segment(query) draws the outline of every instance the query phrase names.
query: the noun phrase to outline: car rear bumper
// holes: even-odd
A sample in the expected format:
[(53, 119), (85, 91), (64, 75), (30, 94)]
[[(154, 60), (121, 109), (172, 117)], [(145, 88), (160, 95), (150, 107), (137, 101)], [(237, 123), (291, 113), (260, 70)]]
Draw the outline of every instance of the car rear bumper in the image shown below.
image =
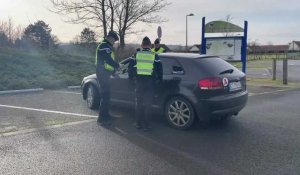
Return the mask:
[(197, 102), (195, 106), (195, 109), (200, 120), (206, 119), (214, 115), (235, 115), (239, 113), (245, 106), (248, 100), (248, 93), (247, 91), (243, 91), (235, 94), (220, 96), (207, 99), (197, 100)]

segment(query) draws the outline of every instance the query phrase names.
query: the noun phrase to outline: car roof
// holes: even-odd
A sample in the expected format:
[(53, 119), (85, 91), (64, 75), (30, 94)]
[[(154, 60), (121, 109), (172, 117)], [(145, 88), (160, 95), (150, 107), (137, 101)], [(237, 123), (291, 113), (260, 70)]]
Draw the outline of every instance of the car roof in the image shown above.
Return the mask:
[(167, 53), (163, 53), (159, 54), (159, 57), (175, 58), (184, 59), (193, 59), (202, 58), (213, 57), (217, 57), (215, 56), (211, 56), (203, 55), (196, 53), (175, 53), (169, 52)]

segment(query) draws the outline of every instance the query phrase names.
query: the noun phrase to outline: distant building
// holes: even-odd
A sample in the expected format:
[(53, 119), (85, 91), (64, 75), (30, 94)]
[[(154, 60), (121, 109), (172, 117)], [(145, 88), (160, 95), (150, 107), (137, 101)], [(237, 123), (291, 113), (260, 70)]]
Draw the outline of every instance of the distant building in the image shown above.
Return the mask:
[(200, 53), (201, 47), (201, 45), (200, 44), (197, 44), (193, 45), (193, 46), (189, 48), (189, 52), (196, 53)]
[(288, 50), (291, 51), (300, 51), (300, 41), (293, 41), (290, 43), (289, 44)]
[(248, 52), (249, 54), (258, 53), (283, 53), (287, 51), (288, 51), (289, 47), (289, 45), (258, 45), (254, 46), (248, 46)]
[(185, 46), (177, 45), (168, 45), (168, 47), (171, 51), (172, 52), (185, 52)]

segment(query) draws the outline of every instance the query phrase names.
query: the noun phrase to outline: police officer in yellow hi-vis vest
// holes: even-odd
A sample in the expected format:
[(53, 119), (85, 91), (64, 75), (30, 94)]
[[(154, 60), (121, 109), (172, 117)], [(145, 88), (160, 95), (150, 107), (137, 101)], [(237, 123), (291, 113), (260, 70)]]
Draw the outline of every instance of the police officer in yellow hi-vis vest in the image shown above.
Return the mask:
[(130, 62), (128, 68), (129, 78), (135, 80), (136, 104), (135, 103), (136, 111), (136, 121), (135, 125), (137, 129), (143, 129), (144, 131), (148, 131), (151, 129), (149, 125), (149, 120), (151, 116), (151, 108), (154, 94), (155, 86), (158, 82), (159, 84), (162, 80), (162, 65), (159, 58), (157, 54), (151, 51), (151, 42), (149, 38), (145, 37), (142, 42), (142, 50), (138, 50)]
[(163, 47), (162, 48), (160, 44), (160, 40), (161, 39), (157, 38), (154, 43), (154, 49), (153, 47), (152, 52), (155, 52), (156, 54), (165, 53), (166, 51)]
[(100, 97), (101, 97), (99, 109), (99, 114), (97, 122), (101, 124), (102, 125), (110, 125), (111, 123), (111, 119), (112, 119), (109, 113), (110, 103), (110, 84), (109, 79), (112, 74), (115, 70), (119, 68), (119, 64), (115, 60), (115, 55), (113, 47), (114, 43), (119, 40), (119, 38), (116, 32), (112, 31), (110, 31), (106, 37), (98, 46), (96, 50), (96, 57), (95, 61), (96, 67), (96, 73), (98, 82), (100, 86)]

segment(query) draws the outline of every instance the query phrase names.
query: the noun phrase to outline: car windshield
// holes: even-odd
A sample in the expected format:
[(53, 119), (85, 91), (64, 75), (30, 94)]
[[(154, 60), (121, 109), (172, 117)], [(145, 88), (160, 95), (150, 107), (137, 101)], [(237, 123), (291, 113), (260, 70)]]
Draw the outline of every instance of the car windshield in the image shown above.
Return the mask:
[(0, 175), (59, 175), (63, 174), (78, 175), (246, 175), (300, 175), (300, 20), (300, 2), (296, 0), (162, 0), (0, 0)]

